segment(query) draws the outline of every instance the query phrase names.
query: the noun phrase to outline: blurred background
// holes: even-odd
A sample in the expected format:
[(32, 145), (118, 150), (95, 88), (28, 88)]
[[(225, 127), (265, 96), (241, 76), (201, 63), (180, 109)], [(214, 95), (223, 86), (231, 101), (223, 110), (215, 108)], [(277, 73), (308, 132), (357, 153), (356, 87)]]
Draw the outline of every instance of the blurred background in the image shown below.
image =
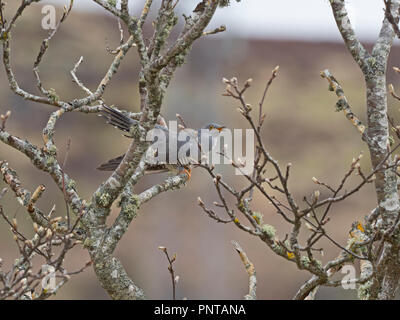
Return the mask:
[[(279, 75), (270, 88), (264, 107), (267, 115), (263, 135), (268, 150), (283, 165), (293, 163), (290, 186), (299, 204), (318, 187), (310, 180), (313, 176), (335, 186), (361, 151), (365, 154), (362, 163), (365, 172), (370, 171), (368, 151), (355, 128), (347, 121), (342, 113), (335, 113), (336, 98), (318, 73), (328, 67), (342, 85), (355, 114), (365, 122), (365, 87), (361, 73), (342, 43), (327, 1), (309, 0), (307, 6), (297, 1), (274, 1), (252, 0), (239, 3), (232, 1), (232, 7), (219, 10), (209, 29), (225, 24), (228, 30), (220, 35), (206, 37), (196, 42), (184, 65), (177, 72), (165, 97), (162, 112), (166, 119), (175, 120), (175, 113), (181, 114), (189, 126), (198, 127), (212, 120), (232, 128), (248, 128), (236, 110), (237, 102), (221, 95), (226, 87), (220, 79), (236, 76), (242, 84), (250, 77), (254, 83), (246, 94), (247, 101), (256, 107), (273, 68), (280, 65)], [(272, 253), (260, 240), (240, 231), (232, 224), (218, 224), (203, 213), (196, 204), (199, 195), (208, 206), (217, 200), (212, 181), (202, 169), (196, 169), (185, 188), (163, 194), (143, 206), (120, 243), (116, 252), (130, 275), (150, 299), (170, 299), (172, 291), (165, 255), (156, 248), (165, 245), (171, 254), (177, 253), (175, 270), (180, 279), (177, 289), (177, 298), (200, 299), (240, 299), (248, 292), (248, 278), (241, 261), (230, 243), (232, 239), (239, 242), (256, 267), (258, 279), (258, 299), (290, 299), (310, 275)], [(71, 80), (70, 71), (81, 56), (85, 58), (78, 71), (78, 77), (91, 89), (96, 88), (112, 60), (105, 48), (119, 46), (118, 21), (88, 0), (80, 0), (53, 40), (40, 68), (41, 78), (46, 88), (54, 88), (63, 101), (84, 96)], [(124, 152), (131, 141), (96, 115), (69, 113), (58, 122), (56, 140), (59, 150), (59, 160), (63, 162), (68, 138), (72, 141), (66, 171), (77, 183), (80, 194), (87, 199), (108, 174), (94, 169), (101, 163)], [(12, 65), (21, 88), (37, 93), (32, 68), (42, 40), (49, 32), (41, 28), (41, 9), (45, 3), (64, 5), (68, 1), (44, 1), (29, 8), (16, 26), (12, 41)], [(7, 124), (7, 131), (42, 146), (41, 132), (53, 107), (26, 102), (11, 92), (2, 67), (0, 74), (0, 114), (11, 109), (12, 115)], [(55, 203), (58, 215), (65, 216), (63, 197), (49, 177), (33, 167), (29, 160), (8, 146), (0, 144), (0, 160), (6, 159), (19, 175), (24, 186), (32, 191), (41, 183), (48, 188), (38, 204), (43, 211), (49, 211)], [(103, 96), (107, 104), (138, 112), (139, 100), (137, 86), (139, 65), (136, 52), (132, 48)], [(367, 214), (376, 204), (372, 185), (368, 185), (357, 194), (344, 202), (333, 206), (327, 231), (340, 243), (345, 244), (351, 223)], [(348, 0), (350, 14), (360, 38), (369, 49), (376, 39), (383, 16), (382, 1)], [(73, 277), (53, 299), (109, 299), (95, 278), (91, 268)], [(256, 194), (253, 208), (264, 215), (264, 222), (275, 226), (279, 237), (283, 238), (290, 228), (260, 195)], [(8, 267), (17, 256), (17, 249), (7, 226), (0, 221), (0, 255)], [(32, 226), (26, 213), (17, 203), (11, 191), (1, 201), (9, 217), (15, 215), (26, 232), (32, 234)], [(317, 295), (318, 299), (354, 298), (356, 292), (339, 288), (322, 288)], [(67, 256), (67, 270), (78, 270), (89, 258), (84, 250), (76, 249)], [(390, 58), (388, 79), (397, 88), (400, 80), (390, 68), (400, 62), (400, 49), (395, 45)], [(244, 184), (242, 178), (235, 176), (233, 168), (220, 166), (216, 168), (226, 179), (239, 186)], [(163, 181), (166, 175), (151, 175), (143, 178), (135, 191), (140, 192), (155, 183)], [(325, 255), (317, 257), (324, 262), (338, 255), (339, 250), (326, 241), (321, 241), (319, 247), (326, 248)], [(190, 13), (198, 2), (185, 0), (176, 7), (180, 13)], [(389, 113), (396, 119), (399, 110), (397, 102), (389, 97)], [(14, 12), (17, 3), (8, 0), (6, 15)], [(132, 13), (137, 13), (145, 1), (133, 1)], [(113, 220), (119, 212), (114, 208), (109, 220)], [(152, 32), (149, 22), (145, 34), (150, 37)], [(150, 22), (160, 1), (155, 1)], [(358, 182), (354, 176), (348, 188)], [(57, 14), (61, 15), (62, 6), (57, 6)], [(6, 185), (0, 181), (0, 189)], [(322, 197), (326, 190), (320, 189)]]

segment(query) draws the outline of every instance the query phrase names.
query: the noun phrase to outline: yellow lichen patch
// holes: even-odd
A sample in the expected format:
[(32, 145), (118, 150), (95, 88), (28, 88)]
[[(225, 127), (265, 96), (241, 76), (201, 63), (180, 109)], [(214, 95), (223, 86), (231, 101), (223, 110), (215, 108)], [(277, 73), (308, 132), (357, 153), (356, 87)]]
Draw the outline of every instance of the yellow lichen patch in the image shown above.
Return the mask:
[(293, 259), (295, 256), (293, 252), (291, 252), (287, 251), (287, 256), (289, 259)]
[(234, 221), (236, 224), (239, 223), (239, 222), (238, 218), (235, 218)]
[(255, 220), (257, 223), (257, 224), (261, 225), (263, 222), (263, 215), (259, 212), (254, 212), (252, 216)]
[(364, 233), (365, 231), (361, 223), (362, 222), (358, 222), (356, 228), (362, 232)]
[(365, 230), (361, 222), (360, 221), (357, 221), (353, 222), (351, 230), (350, 230), (349, 234), (351, 238), (355, 238), (359, 239), (362, 238), (362, 237), (365, 232)]

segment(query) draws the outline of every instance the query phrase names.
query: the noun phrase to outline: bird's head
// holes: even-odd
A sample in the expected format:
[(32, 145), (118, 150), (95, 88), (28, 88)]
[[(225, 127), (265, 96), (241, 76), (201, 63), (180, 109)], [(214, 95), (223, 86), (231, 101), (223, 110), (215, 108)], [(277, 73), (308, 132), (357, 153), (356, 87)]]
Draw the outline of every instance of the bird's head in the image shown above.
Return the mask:
[(210, 123), (203, 127), (203, 129), (206, 129), (210, 131), (210, 132), (217, 133), (217, 134), (221, 133), (222, 130), (226, 128), (225, 126), (217, 124), (218, 123)]

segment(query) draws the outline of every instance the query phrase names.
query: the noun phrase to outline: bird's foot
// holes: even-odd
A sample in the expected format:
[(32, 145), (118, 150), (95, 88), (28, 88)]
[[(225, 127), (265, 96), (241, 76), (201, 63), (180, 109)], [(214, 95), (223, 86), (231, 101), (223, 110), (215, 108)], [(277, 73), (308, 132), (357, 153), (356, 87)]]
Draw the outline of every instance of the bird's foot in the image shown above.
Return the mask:
[(189, 181), (191, 177), (191, 169), (189, 168), (181, 168), (183, 169), (179, 171), (179, 174), (186, 174), (188, 178)]
[(191, 177), (191, 169), (184, 169), (185, 174), (188, 176), (188, 181)]

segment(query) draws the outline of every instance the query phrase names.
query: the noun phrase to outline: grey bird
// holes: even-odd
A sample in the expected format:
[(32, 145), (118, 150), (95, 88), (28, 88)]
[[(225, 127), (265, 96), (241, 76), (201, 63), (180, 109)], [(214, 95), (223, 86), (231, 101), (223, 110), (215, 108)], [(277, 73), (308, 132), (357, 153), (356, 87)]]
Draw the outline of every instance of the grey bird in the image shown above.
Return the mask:
[[(220, 135), (225, 126), (214, 123), (210, 123), (199, 129), (191, 131), (192, 134), (186, 136), (186, 140), (182, 141), (179, 132), (170, 132), (168, 128), (157, 124), (153, 127), (165, 136), (165, 147), (162, 148), (152, 149), (146, 153), (146, 174), (166, 172), (181, 173), (185, 172), (190, 179), (191, 171), (191, 166), (201, 162), (201, 158), (205, 156), (215, 148)], [(125, 136), (130, 137), (130, 133), (133, 127), (139, 124), (139, 121), (129, 118), (118, 110), (107, 106), (103, 104), (102, 117), (106, 118), (107, 122), (122, 131), (126, 132)], [(106, 162), (100, 165), (97, 169), (103, 171), (114, 171), (123, 159), (125, 155), (121, 155)], [(177, 151), (176, 156), (176, 163), (170, 153), (170, 144), (176, 147)], [(160, 136), (150, 137), (153, 144), (157, 142)], [(154, 162), (154, 156), (164, 160)], [(196, 155), (191, 154), (191, 150), (196, 150)]]

